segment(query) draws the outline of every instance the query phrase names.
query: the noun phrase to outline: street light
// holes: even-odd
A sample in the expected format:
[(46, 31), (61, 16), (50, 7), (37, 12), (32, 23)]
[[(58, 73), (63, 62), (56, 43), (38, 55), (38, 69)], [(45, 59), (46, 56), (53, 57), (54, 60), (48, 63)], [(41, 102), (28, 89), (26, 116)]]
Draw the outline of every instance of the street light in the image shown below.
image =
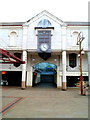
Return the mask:
[(81, 95), (84, 95), (83, 88), (83, 82), (82, 69), (82, 50), (83, 52), (82, 45), (82, 41), (86, 38), (83, 37), (83, 33), (81, 31), (78, 35), (77, 40), (77, 45), (79, 45), (79, 49), (80, 59), (80, 83), (81, 91)]

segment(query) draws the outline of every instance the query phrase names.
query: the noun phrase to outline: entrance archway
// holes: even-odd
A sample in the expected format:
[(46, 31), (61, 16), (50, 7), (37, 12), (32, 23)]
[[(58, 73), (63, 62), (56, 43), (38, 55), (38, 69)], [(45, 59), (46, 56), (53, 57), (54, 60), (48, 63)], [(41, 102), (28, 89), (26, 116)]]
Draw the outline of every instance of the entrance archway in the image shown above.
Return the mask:
[(51, 63), (43, 62), (44, 63), (40, 63), (33, 65), (33, 85), (31, 86), (36, 87), (34, 86), (39, 87), (55, 87), (57, 82), (57, 66), (56, 65)]

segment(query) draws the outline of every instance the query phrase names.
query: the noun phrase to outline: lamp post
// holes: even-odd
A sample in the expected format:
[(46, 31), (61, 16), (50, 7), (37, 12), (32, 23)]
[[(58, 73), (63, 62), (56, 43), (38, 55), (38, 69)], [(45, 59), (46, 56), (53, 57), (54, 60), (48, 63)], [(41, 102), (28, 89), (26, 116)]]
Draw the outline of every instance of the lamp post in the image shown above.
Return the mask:
[(80, 85), (81, 91), (81, 95), (84, 95), (83, 88), (83, 82), (82, 69), (82, 50), (83, 52), (82, 45), (82, 41), (86, 38), (83, 37), (83, 33), (81, 31), (78, 35), (77, 40), (77, 45), (79, 45), (79, 49), (80, 59)]

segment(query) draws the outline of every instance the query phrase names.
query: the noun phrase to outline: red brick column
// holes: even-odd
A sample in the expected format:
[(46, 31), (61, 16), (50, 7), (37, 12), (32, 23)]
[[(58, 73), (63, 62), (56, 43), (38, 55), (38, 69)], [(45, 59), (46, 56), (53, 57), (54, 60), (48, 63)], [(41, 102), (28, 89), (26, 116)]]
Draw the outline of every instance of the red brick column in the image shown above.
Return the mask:
[(21, 89), (22, 88), (24, 90), (26, 86), (26, 85), (25, 81), (22, 81)]
[(62, 82), (62, 90), (66, 91), (67, 89), (67, 83), (66, 82)]

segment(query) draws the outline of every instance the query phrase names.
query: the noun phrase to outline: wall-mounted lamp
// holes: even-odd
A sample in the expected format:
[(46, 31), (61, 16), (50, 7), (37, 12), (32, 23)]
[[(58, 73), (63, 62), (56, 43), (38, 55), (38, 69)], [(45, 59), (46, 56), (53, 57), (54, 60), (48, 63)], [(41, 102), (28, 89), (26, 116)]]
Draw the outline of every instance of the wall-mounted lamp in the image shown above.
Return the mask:
[(33, 63), (35, 60), (36, 59), (32, 59)]
[(80, 54), (78, 54), (78, 57), (80, 57)]
[(54, 59), (55, 63), (57, 60), (58, 59)]
[(83, 55), (86, 53), (82, 50), (81, 53)]

